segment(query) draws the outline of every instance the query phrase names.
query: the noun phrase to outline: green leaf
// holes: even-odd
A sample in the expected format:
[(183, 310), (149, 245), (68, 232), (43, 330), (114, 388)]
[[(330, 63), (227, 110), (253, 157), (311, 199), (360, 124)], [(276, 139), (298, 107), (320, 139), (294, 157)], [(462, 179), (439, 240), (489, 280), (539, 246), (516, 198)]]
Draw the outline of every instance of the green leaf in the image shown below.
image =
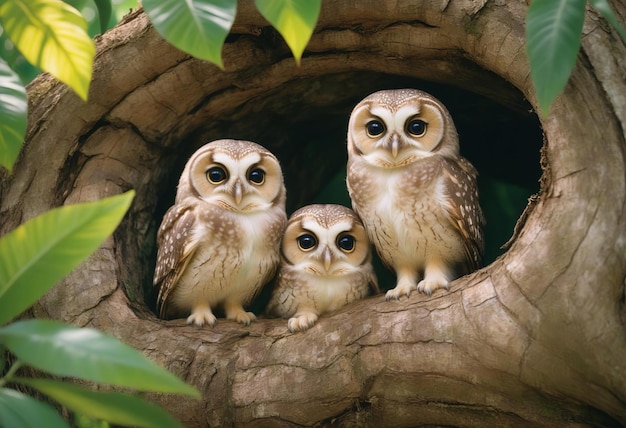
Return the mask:
[(543, 115), (547, 115), (551, 104), (556, 97), (564, 88), (575, 65), (579, 48), (585, 10), (585, 0), (532, 0), (526, 18), (526, 31), (527, 49), (530, 65), (531, 77), (535, 87), (538, 102)]
[(168, 413), (156, 405), (145, 401), (138, 397), (126, 393), (116, 392), (94, 391), (69, 383), (46, 379), (26, 378), (16, 378), (14, 381), (34, 388), (58, 402), (72, 411), (97, 419), (105, 420), (116, 425), (144, 427), (149, 428), (153, 427), (157, 428), (182, 427), (180, 423)]
[(95, 250), (115, 229), (126, 212), (134, 196), (134, 190), (129, 192), (94, 202), (66, 206), (51, 210), (23, 224), (0, 239), (0, 325), (7, 322), (26, 309)]
[(107, 31), (109, 22), (111, 18), (112, 12), (112, 7), (111, 0), (94, 0), (96, 6), (98, 11), (100, 28), (101, 33), (103, 34)]
[(622, 25), (619, 22), (613, 10), (607, 0), (590, 0), (590, 4), (600, 13), (621, 36), (626, 42), (626, 31)]
[(83, 16), (75, 9), (61, 0), (11, 0), (0, 2), (0, 18), (5, 32), (11, 40), (30, 63), (48, 72), (72, 88), (82, 99), (86, 100), (92, 73), (95, 50), (95, 45), (87, 32), (87, 24)]
[(74, 426), (77, 428), (109, 428), (110, 426), (107, 421), (93, 419), (85, 415), (75, 414), (73, 420)]
[(185, 394), (195, 397), (200, 396), (198, 391), (155, 363), (133, 348), (112, 337), (90, 328), (77, 328), (57, 321), (32, 319), (24, 321), (18, 321), (0, 329), (0, 340), (21, 362), (58, 376), (69, 376), (106, 384), (132, 388), (137, 390)]
[(222, 47), (235, 19), (237, 4), (236, 0), (143, 0), (142, 4), (145, 11), (157, 31), (171, 44), (181, 50), (195, 57), (209, 61), (223, 69), (221, 54)]
[[(3, 58), (7, 62), (14, 72), (18, 74), (23, 85), (26, 85), (41, 73), (41, 71), (28, 62), (14, 45), (12, 41), (7, 37), (6, 32), (3, 31), (0, 35), (0, 58)], [(0, 17), (0, 28), (1, 26), (1, 19)]]
[(321, 0), (255, 0), (256, 7), (259, 11), (279, 32), (285, 40), (291, 50), (298, 65), (305, 48), (309, 41), (318, 19), (321, 7)]
[(54, 428), (69, 428), (69, 426), (53, 408), (13, 389), (0, 388), (0, 427), (41, 428), (41, 427)]
[(20, 151), (23, 140), (25, 135), (27, 123), (27, 98), (26, 91), (20, 80), (19, 76), (11, 69), (5, 61), (0, 58), (0, 164), (10, 172), (15, 161)]

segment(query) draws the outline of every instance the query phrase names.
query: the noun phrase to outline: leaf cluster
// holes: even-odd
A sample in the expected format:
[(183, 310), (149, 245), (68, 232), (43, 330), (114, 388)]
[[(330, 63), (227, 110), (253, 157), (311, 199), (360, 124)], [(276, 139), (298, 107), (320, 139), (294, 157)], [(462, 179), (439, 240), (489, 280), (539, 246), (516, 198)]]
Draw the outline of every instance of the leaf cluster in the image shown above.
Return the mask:
[[(57, 321), (34, 319), (10, 322), (30, 306), (99, 246), (115, 229), (128, 209), (135, 193), (131, 192), (94, 202), (66, 206), (51, 210), (25, 223), (0, 239), (0, 339), (0, 356), (10, 352), (16, 360), (0, 379), (0, 427), (68, 427), (67, 423), (52, 407), (14, 389), (7, 387), (12, 384), (27, 386), (49, 397), (84, 418), (108, 421), (119, 425), (149, 427), (172, 427), (180, 425), (172, 416), (157, 406), (127, 392), (109, 391), (96, 391), (67, 381), (67, 379), (79, 379), (100, 384), (143, 391), (184, 394), (199, 398), (199, 392), (130, 347), (94, 329), (73, 327)], [(20, 376), (20, 368), (26, 365), (54, 376), (54, 380)]]
[[(526, 16), (526, 44), (532, 80), (535, 87), (537, 100), (542, 114), (547, 115), (553, 101), (564, 88), (576, 63), (577, 57), (580, 47), (586, 4), (586, 0), (532, 0)], [(619, 23), (610, 5), (607, 0), (589, 0), (590, 4), (597, 10), (622, 37), (626, 41), (626, 31)]]

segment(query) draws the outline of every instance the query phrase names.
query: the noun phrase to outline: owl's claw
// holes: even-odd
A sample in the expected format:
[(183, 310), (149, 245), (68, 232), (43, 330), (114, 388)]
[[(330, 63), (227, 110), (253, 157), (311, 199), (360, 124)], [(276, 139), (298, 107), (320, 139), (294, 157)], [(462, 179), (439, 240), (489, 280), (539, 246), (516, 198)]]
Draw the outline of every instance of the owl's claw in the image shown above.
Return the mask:
[(198, 327), (202, 327), (205, 323), (212, 327), (216, 324), (216, 318), (210, 309), (202, 309), (200, 310), (194, 310), (190, 316), (186, 320), (187, 324), (193, 324)]
[(298, 331), (305, 331), (314, 325), (318, 318), (317, 314), (310, 312), (304, 312), (302, 313), (298, 313), (293, 317), (288, 320), (288, 328), (291, 333), (294, 333)]
[(386, 300), (389, 301), (393, 299), (398, 300), (402, 297), (405, 296), (408, 298), (413, 290), (415, 290), (415, 286), (410, 284), (403, 285), (398, 285), (393, 289), (387, 291), (386, 296)]
[(236, 317), (236, 321), (239, 323), (243, 324), (245, 326), (249, 326), (252, 322), (256, 321), (257, 318), (255, 314), (251, 312), (243, 312)]
[(246, 312), (242, 307), (237, 310), (233, 310), (231, 311), (227, 310), (227, 319), (234, 320), (239, 323), (245, 326), (248, 326), (257, 319), (255, 314), (251, 312)]
[(442, 278), (438, 278), (434, 280), (432, 279), (426, 278), (418, 283), (417, 290), (426, 294), (430, 297), (434, 291), (441, 288), (445, 289), (449, 291), (450, 287), (448, 281)]
[(249, 326), (252, 322), (256, 320), (255, 314), (251, 312), (246, 312), (240, 303), (231, 301), (224, 302), (224, 307), (227, 319), (234, 320), (239, 323), (245, 326)]

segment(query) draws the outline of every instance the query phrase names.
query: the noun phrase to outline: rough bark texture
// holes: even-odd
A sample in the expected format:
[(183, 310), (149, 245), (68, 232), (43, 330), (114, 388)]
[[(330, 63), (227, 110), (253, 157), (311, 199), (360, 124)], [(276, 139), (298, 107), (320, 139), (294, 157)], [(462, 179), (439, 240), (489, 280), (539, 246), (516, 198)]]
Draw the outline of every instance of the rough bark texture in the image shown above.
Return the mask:
[[(524, 43), (525, 2), (446, 1), (398, 2), (324, 0), (319, 24), (298, 69), (283, 41), (248, 2), (240, 2), (237, 21), (223, 51), (225, 71), (176, 51), (158, 36), (143, 13), (134, 13), (99, 39), (94, 77), (88, 104), (48, 76), (41, 76), (29, 87), (30, 119), (27, 140), (12, 177), (4, 177), (0, 186), (1, 233), (50, 208), (136, 189), (137, 195), (129, 214), (111, 239), (36, 305), (32, 314), (98, 328), (129, 343), (203, 391), (202, 400), (152, 396), (188, 426), (378, 426), (451, 425), (620, 425), (626, 423), (626, 219), (625, 214), (626, 46), (595, 12), (588, 10), (579, 60), (568, 86), (540, 125), (544, 133), (541, 192), (526, 212), (510, 250), (484, 269), (454, 282), (451, 290), (390, 303), (378, 295), (323, 318), (306, 334), (288, 334), (285, 320), (260, 320), (248, 328), (220, 319), (215, 329), (187, 327), (182, 320), (160, 321), (152, 314), (150, 283), (155, 260), (155, 231), (175, 192), (176, 179), (189, 155), (204, 142), (223, 137), (248, 138), (275, 151), (285, 168), (291, 209), (303, 204), (345, 161), (345, 129), (351, 106), (374, 89), (403, 86), (440, 89), (456, 120), (476, 125), (474, 143), (460, 142), (470, 152), (474, 145), (514, 150), (518, 131), (511, 125), (509, 138), (488, 135), (495, 125), (507, 128), (507, 117), (515, 116), (517, 125), (535, 122), (524, 98), (535, 104)], [(509, 164), (474, 158), (479, 170), (505, 174), (540, 168), (509, 152)], [(626, 7), (614, 1), (622, 23), (626, 21)], [(501, 107), (489, 111), (484, 99)]]

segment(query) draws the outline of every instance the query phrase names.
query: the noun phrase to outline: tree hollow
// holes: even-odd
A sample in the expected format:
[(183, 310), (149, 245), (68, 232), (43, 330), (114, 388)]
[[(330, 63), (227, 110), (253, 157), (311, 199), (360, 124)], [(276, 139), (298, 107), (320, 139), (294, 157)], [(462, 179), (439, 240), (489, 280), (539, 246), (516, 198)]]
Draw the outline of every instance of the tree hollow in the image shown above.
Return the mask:
[[(277, 426), (552, 425), (556, 424), (619, 425), (626, 423), (626, 340), (625, 321), (626, 235), (625, 202), (626, 46), (598, 15), (588, 10), (579, 60), (572, 77), (547, 118), (540, 120), (533, 112), (535, 101), (524, 44), (525, 2), (403, 2), (394, 6), (363, 0), (346, 7), (345, 1), (324, 1), (319, 23), (298, 68), (283, 41), (249, 2), (240, 2), (237, 20), (223, 50), (224, 70), (190, 57), (167, 44), (151, 26), (143, 11), (133, 13), (100, 38), (88, 103), (45, 74), (29, 85), (30, 120), (26, 142), (12, 176), (0, 181), (1, 233), (55, 206), (101, 198), (135, 188), (137, 195), (130, 211), (112, 238), (40, 301), (32, 310), (32, 316), (60, 319), (76, 325), (97, 327), (132, 345), (203, 391), (202, 400), (151, 395), (189, 427), (220, 426)], [(176, 182), (188, 157), (205, 142), (221, 138), (247, 139), (262, 144), (277, 155), (285, 172), (289, 212), (309, 202), (347, 202), (341, 188), (346, 160), (345, 137), (350, 110), (361, 98), (378, 89), (411, 87), (429, 91), (447, 105), (460, 133), (462, 153), (474, 163), (486, 185), (503, 182), (537, 193), (515, 227), (505, 226), (512, 245), (506, 252), (499, 251), (501, 233), (487, 238), (492, 251), (487, 267), (453, 282), (451, 290), (390, 303), (377, 295), (320, 318), (315, 327), (303, 334), (289, 334), (285, 320), (262, 319), (247, 328), (220, 318), (214, 329), (186, 326), (183, 320), (162, 321), (155, 317), (151, 282), (156, 253), (155, 235), (163, 214), (174, 200)], [(493, 215), (489, 228), (499, 227), (497, 214)], [(616, 5), (622, 23), (625, 9)]]

